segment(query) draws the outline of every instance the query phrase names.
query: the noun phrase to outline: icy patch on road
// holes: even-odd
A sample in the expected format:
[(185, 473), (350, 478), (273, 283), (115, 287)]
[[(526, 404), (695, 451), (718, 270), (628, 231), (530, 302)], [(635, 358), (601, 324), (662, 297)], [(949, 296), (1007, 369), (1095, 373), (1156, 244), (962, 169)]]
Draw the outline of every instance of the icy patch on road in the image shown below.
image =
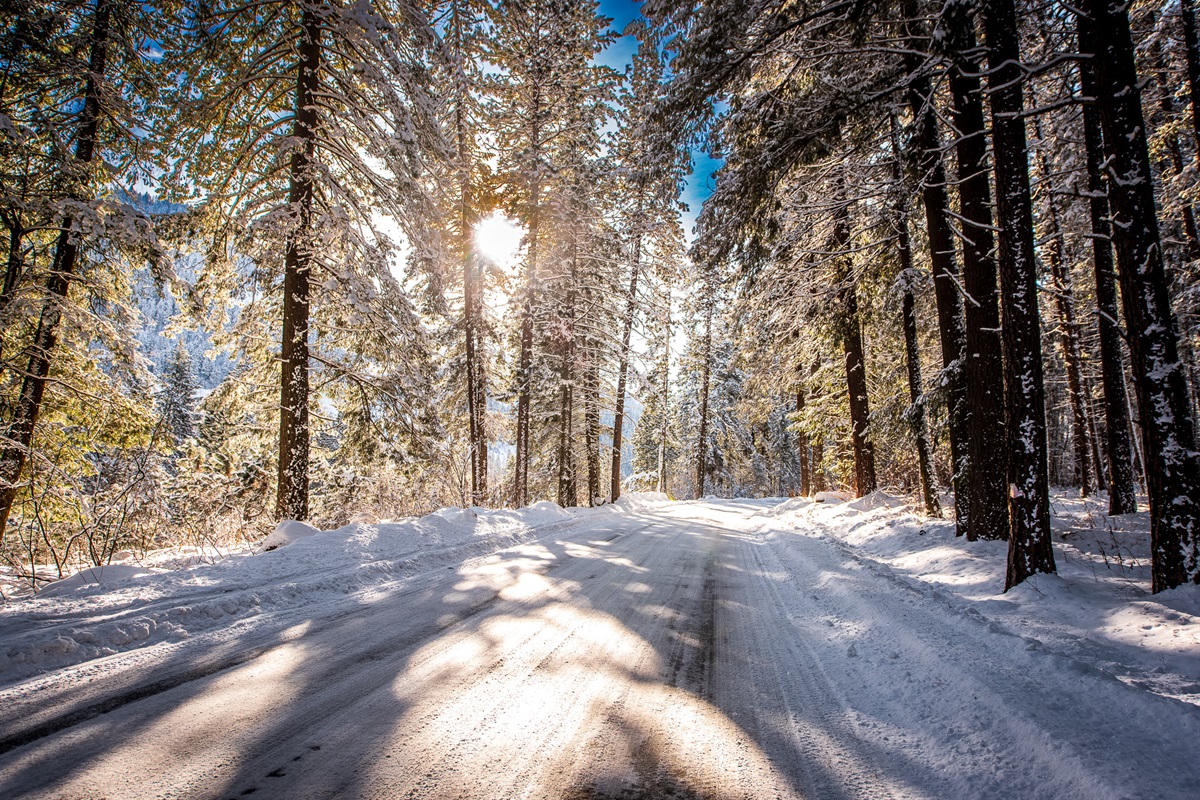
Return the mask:
[(37, 674), (148, 645), (175, 641), (230, 625), (260, 614), (318, 604), (530, 541), (559, 530), (612, 515), (622, 515), (651, 509), (664, 501), (654, 497), (628, 495), (603, 508), (567, 510), (547, 501), (519, 511), (448, 507), (421, 518), (354, 523), (325, 532), (302, 522), (285, 521), (254, 550), (246, 548), (222, 554), (172, 553), (160, 559), (153, 553), (140, 564), (114, 564), (87, 570), (46, 587), (39, 595), (11, 603), (0, 609), (0, 686)]
[(757, 513), (770, 520), (759, 529), (784, 544), (789, 536), (829, 537), (875, 570), (921, 594), (941, 600), (959, 612), (1020, 638), (1027, 648), (1043, 648), (1062, 655), (1088, 669), (1095, 669), (1164, 696), (1200, 705), (1200, 586), (1186, 586), (1154, 595), (1150, 593), (1149, 513), (1109, 517), (1106, 496), (1082, 498), (1065, 489), (1052, 496), (1052, 523), (1057, 575), (1038, 575), (1007, 592), (1003, 591), (1007, 541), (969, 541), (957, 536), (948, 503), (945, 520), (918, 516), (904, 500), (879, 491), (852, 502), (829, 504), (793, 498)]

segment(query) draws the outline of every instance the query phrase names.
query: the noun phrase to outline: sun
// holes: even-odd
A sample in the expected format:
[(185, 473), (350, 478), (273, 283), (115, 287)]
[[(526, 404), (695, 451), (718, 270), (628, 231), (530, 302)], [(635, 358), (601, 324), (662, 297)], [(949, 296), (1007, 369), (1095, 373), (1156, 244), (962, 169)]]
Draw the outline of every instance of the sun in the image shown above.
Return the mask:
[(525, 231), (501, 212), (497, 211), (479, 221), (474, 227), (474, 242), (479, 255), (504, 269), (510, 269), (515, 266)]

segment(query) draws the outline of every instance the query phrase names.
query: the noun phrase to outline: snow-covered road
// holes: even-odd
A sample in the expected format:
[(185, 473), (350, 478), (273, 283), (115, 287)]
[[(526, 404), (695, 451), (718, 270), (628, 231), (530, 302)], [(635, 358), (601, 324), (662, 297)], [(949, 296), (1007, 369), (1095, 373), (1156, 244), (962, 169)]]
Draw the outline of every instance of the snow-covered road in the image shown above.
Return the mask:
[(1200, 795), (1200, 710), (1127, 684), (1069, 655), (1047, 649), (896, 576), (831, 537), (767, 535), (759, 504), (711, 500), (589, 518), (525, 544), (328, 603), (273, 614), (274, 621), (214, 636), (212, 647), (119, 653), (0, 690), (0, 796), (71, 798), (636, 798), (1194, 798)]

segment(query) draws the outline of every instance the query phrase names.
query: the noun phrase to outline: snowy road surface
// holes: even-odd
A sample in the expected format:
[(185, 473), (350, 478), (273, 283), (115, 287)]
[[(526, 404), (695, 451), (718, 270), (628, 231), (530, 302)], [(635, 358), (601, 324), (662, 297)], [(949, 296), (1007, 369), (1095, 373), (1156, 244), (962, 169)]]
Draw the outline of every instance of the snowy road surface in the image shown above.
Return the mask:
[(755, 503), (712, 501), (581, 520), (532, 542), (292, 614), (280, 613), (212, 638), (210, 647), (148, 648), (93, 660), (0, 691), (0, 796), (64, 798), (608, 798), (1200, 798), (1200, 718), (1196, 706), (1152, 694), (948, 605), (941, 594), (915, 588), (823, 536), (768, 536)]

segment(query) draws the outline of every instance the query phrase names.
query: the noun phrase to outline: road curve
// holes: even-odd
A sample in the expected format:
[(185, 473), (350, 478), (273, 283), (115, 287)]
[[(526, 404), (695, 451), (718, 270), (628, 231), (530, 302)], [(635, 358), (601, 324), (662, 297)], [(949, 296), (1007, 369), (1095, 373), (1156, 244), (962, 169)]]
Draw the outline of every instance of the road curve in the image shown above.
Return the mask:
[(288, 624), (219, 639), (205, 655), (124, 674), (114, 665), (77, 691), (85, 700), (18, 696), (20, 687), (0, 692), (0, 702), (21, 700), (33, 721), (0, 758), (0, 797), (11, 798), (559, 798), (569, 800), (612, 798), (1081, 798), (1195, 798), (1200, 720), (1195, 708), (1130, 687), (1062, 654), (1049, 653), (978, 616), (954, 610), (937, 595), (900, 582), (830, 538), (767, 530), (753, 503), (710, 501), (609, 518), (349, 599), (327, 618), (287, 619)]

